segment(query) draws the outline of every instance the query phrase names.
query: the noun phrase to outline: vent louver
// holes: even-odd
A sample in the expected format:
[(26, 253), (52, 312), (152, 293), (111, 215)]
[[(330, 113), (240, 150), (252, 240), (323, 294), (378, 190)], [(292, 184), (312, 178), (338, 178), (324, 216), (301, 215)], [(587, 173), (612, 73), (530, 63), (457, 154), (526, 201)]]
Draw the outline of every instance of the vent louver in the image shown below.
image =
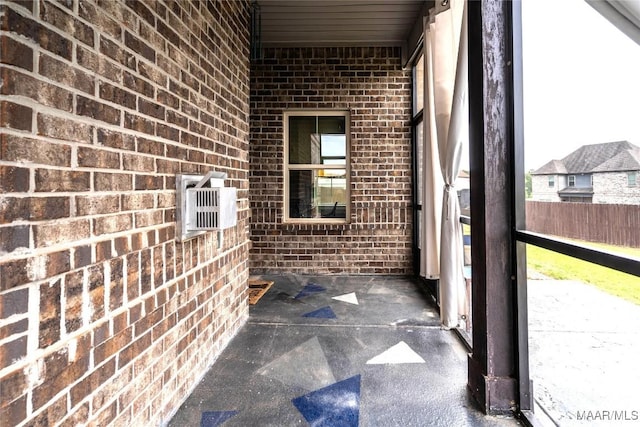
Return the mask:
[(227, 187), (219, 187), (217, 188), (191, 188), (187, 189), (187, 228), (190, 230), (214, 230), (228, 228), (235, 225), (236, 211), (236, 189)]
[(208, 231), (214, 230), (219, 232), (219, 241), (222, 237), (221, 230), (237, 225), (237, 189), (233, 187), (224, 187), (225, 173), (211, 172), (204, 176), (198, 175), (180, 175), (176, 176), (177, 204), (176, 219), (177, 223), (176, 230), (176, 239), (181, 242)]

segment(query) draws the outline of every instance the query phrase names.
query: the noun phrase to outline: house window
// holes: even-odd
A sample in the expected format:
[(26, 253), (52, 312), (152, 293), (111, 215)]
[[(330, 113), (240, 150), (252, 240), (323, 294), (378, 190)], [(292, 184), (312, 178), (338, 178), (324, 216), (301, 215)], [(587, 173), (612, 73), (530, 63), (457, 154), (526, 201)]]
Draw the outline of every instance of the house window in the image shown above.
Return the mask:
[(568, 186), (571, 187), (575, 187), (576, 177), (574, 175), (570, 175), (568, 178)]
[(345, 111), (292, 111), (284, 114), (285, 155), (284, 164), (285, 186), (285, 220), (292, 222), (346, 222), (348, 216), (349, 202), (349, 114)]
[(552, 187), (551, 188), (555, 186), (555, 176), (549, 176), (548, 179), (548, 187)]
[[(419, 258), (422, 245), (421, 231), (422, 229), (422, 209), (424, 186), (423, 182), (424, 178), (423, 172), (424, 162), (424, 125), (423, 121), (424, 99), (424, 85), (425, 81), (424, 68), (424, 57), (422, 54), (413, 66), (413, 98), (412, 121), (414, 176), (414, 200), (413, 209), (415, 225), (414, 230), (414, 244), (415, 256)], [(417, 259), (415, 264), (419, 265)]]
[(637, 176), (638, 176), (637, 172), (628, 172), (627, 175), (628, 186), (630, 187), (634, 187), (637, 186)]

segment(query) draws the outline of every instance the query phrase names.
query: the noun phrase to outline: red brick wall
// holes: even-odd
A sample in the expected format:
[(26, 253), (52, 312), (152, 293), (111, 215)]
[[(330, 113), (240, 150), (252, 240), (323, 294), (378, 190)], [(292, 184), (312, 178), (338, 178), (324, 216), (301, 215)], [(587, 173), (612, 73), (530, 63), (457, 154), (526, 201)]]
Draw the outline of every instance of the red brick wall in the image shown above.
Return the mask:
[[(250, 260), (252, 273), (295, 272), (300, 273), (403, 274), (411, 274), (411, 195), (410, 70), (402, 70), (399, 48), (342, 48), (266, 49), (262, 59), (251, 65), (250, 205), (252, 210), (251, 237), (253, 243)], [(283, 223), (283, 110), (288, 109), (349, 109), (351, 116), (351, 217), (348, 225), (296, 225)]]
[[(167, 420), (247, 317), (246, 288), (249, 246), (248, 159), (249, 125), (249, 2), (72, 0), (56, 1), (16, 1), (0, 6), (1, 49), (0, 158), (0, 415), (1, 425), (81, 425), (156, 425)], [(175, 241), (175, 174), (204, 173), (213, 169), (229, 173), (229, 184), (238, 188), (238, 227), (225, 231), (223, 247), (219, 249), (215, 232), (180, 244)]]

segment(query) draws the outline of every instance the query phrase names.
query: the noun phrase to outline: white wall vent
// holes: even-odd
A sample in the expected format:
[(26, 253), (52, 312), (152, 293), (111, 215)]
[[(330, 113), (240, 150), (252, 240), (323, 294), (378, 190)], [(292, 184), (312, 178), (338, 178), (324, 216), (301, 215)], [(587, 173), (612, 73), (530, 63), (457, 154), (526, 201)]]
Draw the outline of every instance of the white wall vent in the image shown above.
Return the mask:
[(227, 177), (226, 173), (210, 172), (206, 175), (176, 175), (176, 202), (177, 206), (176, 215), (176, 240), (183, 241), (213, 230), (219, 232), (219, 244), (222, 238), (221, 230), (237, 225), (237, 188), (224, 186), (224, 181)]
[(187, 230), (215, 230), (228, 228), (236, 225), (237, 212), (236, 201), (236, 188), (230, 187), (220, 187), (216, 188), (188, 188), (186, 209), (187, 215)]

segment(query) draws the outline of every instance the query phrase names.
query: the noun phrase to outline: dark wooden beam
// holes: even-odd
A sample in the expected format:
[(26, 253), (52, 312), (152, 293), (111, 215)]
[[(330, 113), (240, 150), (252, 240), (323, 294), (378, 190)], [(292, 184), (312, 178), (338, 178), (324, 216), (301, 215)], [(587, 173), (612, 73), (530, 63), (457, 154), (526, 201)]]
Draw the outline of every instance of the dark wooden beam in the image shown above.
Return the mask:
[(511, 5), (509, 1), (468, 1), (469, 21), (469, 68), (471, 211), (473, 291), (473, 349), (469, 357), (468, 385), (473, 396), (487, 414), (511, 413), (519, 407), (517, 312), (515, 285), (515, 260), (513, 174), (513, 109), (511, 45)]

